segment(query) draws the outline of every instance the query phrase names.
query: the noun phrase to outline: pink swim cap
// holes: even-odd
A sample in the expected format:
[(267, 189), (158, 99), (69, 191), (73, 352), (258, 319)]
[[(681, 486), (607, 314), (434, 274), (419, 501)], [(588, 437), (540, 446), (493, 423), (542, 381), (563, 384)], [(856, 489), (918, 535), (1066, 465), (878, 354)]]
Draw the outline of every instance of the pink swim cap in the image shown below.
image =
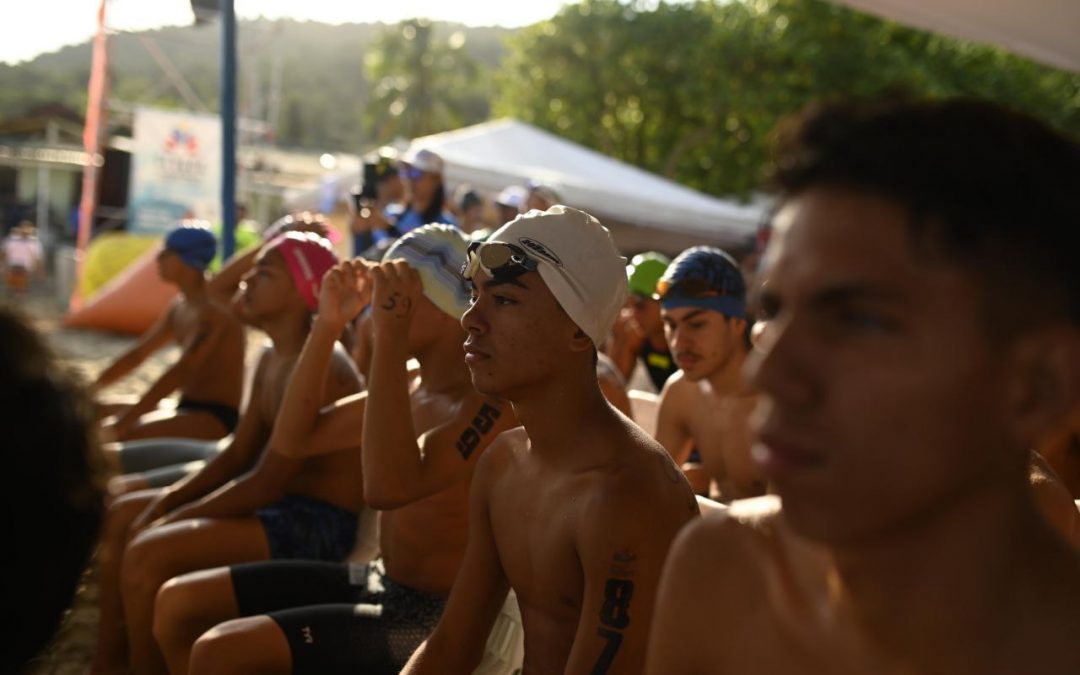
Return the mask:
[(311, 311), (317, 311), (319, 292), (324, 274), (339, 262), (330, 242), (325, 238), (310, 232), (293, 232), (289, 231), (276, 237), (265, 246), (265, 250), (278, 250), (284, 259), (288, 270), (298, 291)]

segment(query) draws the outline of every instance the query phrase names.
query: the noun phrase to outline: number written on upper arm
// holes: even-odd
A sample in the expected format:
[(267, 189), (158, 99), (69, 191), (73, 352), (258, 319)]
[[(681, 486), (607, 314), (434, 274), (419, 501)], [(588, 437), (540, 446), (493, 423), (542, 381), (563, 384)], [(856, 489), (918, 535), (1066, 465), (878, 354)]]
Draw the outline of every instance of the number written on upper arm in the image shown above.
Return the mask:
[(600, 625), (596, 633), (605, 640), (605, 645), (592, 670), (592, 675), (603, 675), (608, 672), (622, 643), (624, 631), (631, 623), (630, 606), (634, 591), (633, 568), (636, 556), (629, 552), (619, 552), (614, 555), (604, 587), (604, 595), (599, 616)]
[(491, 431), (497, 419), (501, 416), (502, 412), (499, 408), (484, 403), (468, 428), (466, 428), (457, 441), (456, 448), (463, 458), (467, 460), (479, 445), (484, 435)]

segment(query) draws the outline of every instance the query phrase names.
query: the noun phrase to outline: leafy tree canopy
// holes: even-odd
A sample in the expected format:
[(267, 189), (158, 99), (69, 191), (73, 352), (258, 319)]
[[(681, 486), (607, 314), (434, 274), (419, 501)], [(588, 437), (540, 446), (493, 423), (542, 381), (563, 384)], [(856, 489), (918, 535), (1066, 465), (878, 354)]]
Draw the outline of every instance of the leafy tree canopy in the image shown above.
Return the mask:
[(821, 97), (867, 96), (893, 89), (929, 96), (978, 95), (1025, 109), (1072, 133), (1080, 135), (1080, 76), (1037, 65), (994, 48), (979, 46), (900, 26), (830, 3), (807, 0), (708, 1), (680, 4), (588, 0), (564, 7), (555, 17), (522, 30), (509, 40), (510, 52), (498, 74), (494, 107), (496, 114), (514, 116), (606, 153), (713, 194), (747, 196), (760, 185), (769, 132), (782, 117)]

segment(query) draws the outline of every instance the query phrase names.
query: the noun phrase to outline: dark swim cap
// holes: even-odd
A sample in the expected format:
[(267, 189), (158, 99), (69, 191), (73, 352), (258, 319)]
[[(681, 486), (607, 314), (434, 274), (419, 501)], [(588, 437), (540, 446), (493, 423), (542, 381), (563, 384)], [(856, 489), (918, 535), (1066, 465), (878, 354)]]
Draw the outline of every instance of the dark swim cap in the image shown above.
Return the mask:
[(688, 249), (675, 258), (657, 283), (655, 298), (660, 301), (662, 309), (673, 309), (683, 307), (694, 307), (716, 311), (730, 318), (746, 318), (745, 283), (739, 267), (730, 255), (715, 247), (698, 246)]
[(186, 221), (168, 234), (164, 243), (165, 249), (174, 253), (187, 265), (200, 271), (204, 271), (216, 255), (217, 245), (216, 237), (205, 225), (196, 221)]

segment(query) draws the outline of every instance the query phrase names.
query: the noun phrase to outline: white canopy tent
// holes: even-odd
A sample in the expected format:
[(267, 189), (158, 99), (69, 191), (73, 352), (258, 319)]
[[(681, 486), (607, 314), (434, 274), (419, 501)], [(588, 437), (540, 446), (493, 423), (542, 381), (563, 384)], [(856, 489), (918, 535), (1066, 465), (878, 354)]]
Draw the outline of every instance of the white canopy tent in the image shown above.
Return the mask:
[[(762, 217), (762, 206), (747, 206), (711, 197), (664, 178), (616, 160), (518, 120), (500, 119), (413, 140), (411, 148), (426, 148), (440, 155), (445, 163), (445, 180), (452, 186), (464, 183), (493, 196), (509, 185), (521, 185), (530, 179), (549, 185), (558, 192), (563, 202), (590, 212), (611, 229), (621, 248), (629, 252), (647, 249), (676, 253), (691, 245), (705, 243), (734, 248), (750, 242)], [(329, 188), (342, 196), (358, 176), (354, 170), (338, 177), (334, 189), (326, 185), (288, 200), (295, 207), (316, 208), (319, 195), (326, 195)]]
[[(762, 205), (746, 206), (716, 199), (608, 157), (517, 120), (502, 119), (413, 140), (414, 147), (431, 149), (444, 157), (448, 184), (467, 183), (489, 195), (532, 178), (556, 188), (565, 203), (591, 211), (611, 228), (625, 251), (656, 249), (675, 253), (694, 243), (712, 243), (733, 248), (748, 241), (762, 217)], [(856, 9), (916, 27), (963, 39), (992, 44), (1048, 65), (1080, 73), (1080, 0), (832, 0)], [(358, 174), (353, 170), (325, 179), (320, 187), (287, 195), (286, 202), (294, 208), (326, 208), (329, 197), (343, 199)]]
[(968, 40), (992, 44), (1050, 66), (1080, 72), (1080, 0), (833, 0), (857, 9), (918, 28)]

